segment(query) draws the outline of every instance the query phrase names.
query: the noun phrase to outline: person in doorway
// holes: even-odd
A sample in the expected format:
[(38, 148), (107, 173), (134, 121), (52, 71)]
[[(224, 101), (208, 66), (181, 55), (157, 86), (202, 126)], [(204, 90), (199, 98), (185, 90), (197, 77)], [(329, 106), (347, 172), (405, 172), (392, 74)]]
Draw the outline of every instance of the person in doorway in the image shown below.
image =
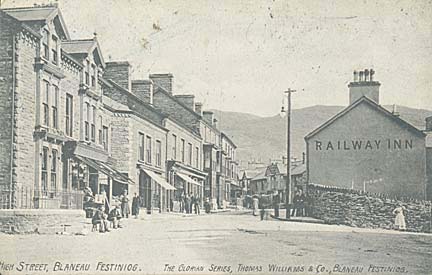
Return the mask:
[(129, 200), (127, 193), (127, 192), (126, 188), (120, 198), (121, 203), (121, 207), (122, 217), (124, 218), (128, 218), (130, 213)]
[(393, 214), (396, 215), (395, 220), (395, 225), (396, 229), (403, 231), (406, 230), (406, 225), (404, 211), (405, 213), (406, 209), (400, 202), (394, 210), (393, 209)]
[(131, 214), (137, 218), (138, 218), (140, 210), (140, 197), (136, 194), (138, 193), (135, 193), (133, 198), (132, 201), (132, 212)]

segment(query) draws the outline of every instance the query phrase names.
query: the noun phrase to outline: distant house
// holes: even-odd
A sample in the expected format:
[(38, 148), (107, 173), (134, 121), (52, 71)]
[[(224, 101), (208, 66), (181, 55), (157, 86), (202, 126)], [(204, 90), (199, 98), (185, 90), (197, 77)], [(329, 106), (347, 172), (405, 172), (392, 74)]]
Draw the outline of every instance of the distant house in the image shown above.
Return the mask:
[(262, 168), (258, 169), (248, 169), (240, 171), (239, 176), (239, 183), (244, 193), (244, 194), (249, 195), (253, 194), (251, 188), (251, 180), (256, 176), (262, 172), (265, 168)]
[(271, 190), (271, 188), (268, 183), (266, 175), (266, 170), (263, 170), (250, 180), (250, 190), (252, 195), (257, 194), (266, 194), (268, 193), (266, 192)]
[[(287, 165), (280, 163), (273, 163), (267, 167), (266, 172), (266, 176), (268, 183), (270, 187), (270, 192), (273, 193), (277, 191), (281, 196), (283, 202), (285, 195), (287, 175)], [(305, 191), (306, 177), (306, 165), (303, 159), (302, 161), (293, 161), (291, 164), (291, 183), (294, 188), (301, 188)]]

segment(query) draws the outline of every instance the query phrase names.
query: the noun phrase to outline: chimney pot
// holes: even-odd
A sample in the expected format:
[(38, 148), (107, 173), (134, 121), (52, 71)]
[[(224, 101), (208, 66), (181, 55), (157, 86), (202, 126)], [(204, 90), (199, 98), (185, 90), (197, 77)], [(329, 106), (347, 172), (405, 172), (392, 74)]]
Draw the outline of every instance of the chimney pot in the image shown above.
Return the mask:
[(373, 69), (370, 69), (370, 79), (371, 83), (373, 80), (373, 76), (375, 72)]
[[(366, 96), (370, 99), (379, 104), (379, 89), (380, 83), (376, 81), (373, 81), (373, 76), (375, 72), (372, 68), (359, 71), (354, 71), (354, 81), (348, 84), (349, 90), (349, 103), (352, 104), (361, 98), (361, 97)], [(358, 79), (355, 77), (358, 76)]]
[(369, 81), (369, 70), (367, 69), (365, 69), (364, 72), (365, 77), (365, 81)]

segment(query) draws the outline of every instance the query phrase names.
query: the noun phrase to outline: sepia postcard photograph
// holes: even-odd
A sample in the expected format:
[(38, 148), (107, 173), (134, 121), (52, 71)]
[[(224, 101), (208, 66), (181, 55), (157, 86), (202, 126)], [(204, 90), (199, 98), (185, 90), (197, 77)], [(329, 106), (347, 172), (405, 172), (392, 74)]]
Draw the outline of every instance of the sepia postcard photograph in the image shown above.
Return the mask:
[(432, 275), (432, 0), (422, 0), (34, 0), (0, 0), (0, 275), (83, 274), (226, 275), (303, 274)]

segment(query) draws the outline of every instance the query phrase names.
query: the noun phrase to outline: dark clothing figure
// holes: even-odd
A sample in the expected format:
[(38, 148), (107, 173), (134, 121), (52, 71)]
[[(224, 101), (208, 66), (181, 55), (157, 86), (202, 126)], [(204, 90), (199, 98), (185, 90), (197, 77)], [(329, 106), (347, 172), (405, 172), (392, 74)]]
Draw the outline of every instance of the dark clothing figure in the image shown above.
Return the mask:
[(84, 189), (83, 207), (84, 209), (86, 214), (86, 218), (91, 218), (93, 217), (93, 213), (92, 206), (93, 208), (95, 198), (94, 197), (92, 192), (90, 188), (86, 187), (88, 188)]
[(108, 217), (108, 221), (111, 221), (113, 224), (113, 228), (116, 229), (119, 227), (120, 227), (120, 221), (122, 217), (121, 212), (120, 214), (120, 209), (117, 207), (115, 207), (109, 212)]
[(130, 214), (129, 199), (125, 193), (124, 195), (122, 195), (120, 199), (121, 201), (121, 205), (122, 217), (124, 217), (128, 218), (129, 214)]
[(191, 213), (191, 208), (190, 210), (191, 202), (191, 198), (187, 195), (185, 198), (185, 206), (186, 212), (187, 214)]
[(210, 212), (211, 207), (208, 199), (207, 198), (204, 204), (205, 210), (205, 211), (208, 215)]
[(173, 199), (170, 199), (170, 212), (174, 212), (173, 211), (174, 202)]
[(264, 220), (265, 209), (265, 205), (264, 198), (260, 198), (259, 201), (260, 217), (261, 221)]
[(99, 232), (103, 233), (104, 232), (109, 232), (107, 220), (107, 215), (102, 211), (104, 210), (96, 210), (92, 218), (92, 224), (95, 225), (99, 225)]
[(279, 217), (279, 210), (280, 198), (278, 193), (277, 195), (273, 197), (274, 213), (275, 217)]
[(291, 214), (291, 216), (304, 216), (304, 206), (306, 198), (304, 194), (301, 192), (297, 192), (293, 199), (293, 208)]
[(200, 210), (199, 199), (198, 197), (193, 197), (194, 199), (192, 201), (193, 207), (194, 205), (194, 210), (195, 214), (199, 215), (200, 214)]
[(134, 196), (132, 200), (132, 215), (136, 217), (137, 218), (138, 218), (140, 210), (140, 197), (138, 196)]
[(183, 213), (185, 210), (185, 199), (183, 195), (181, 195), (179, 200), (180, 206), (180, 213)]

